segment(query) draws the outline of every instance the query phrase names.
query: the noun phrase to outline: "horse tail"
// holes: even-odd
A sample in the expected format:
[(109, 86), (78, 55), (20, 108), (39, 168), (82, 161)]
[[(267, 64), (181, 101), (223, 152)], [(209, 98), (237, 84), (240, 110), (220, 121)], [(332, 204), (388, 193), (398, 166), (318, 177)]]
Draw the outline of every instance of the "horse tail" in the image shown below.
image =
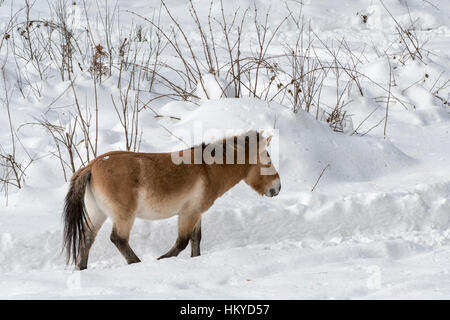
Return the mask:
[(90, 182), (91, 176), (91, 166), (88, 166), (77, 171), (72, 176), (69, 189), (66, 195), (63, 214), (64, 225), (63, 246), (63, 250), (66, 249), (66, 263), (69, 264), (71, 260), (75, 262), (79, 252), (81, 245), (85, 243), (85, 230), (86, 228), (90, 229), (84, 201), (84, 197), (87, 184)]

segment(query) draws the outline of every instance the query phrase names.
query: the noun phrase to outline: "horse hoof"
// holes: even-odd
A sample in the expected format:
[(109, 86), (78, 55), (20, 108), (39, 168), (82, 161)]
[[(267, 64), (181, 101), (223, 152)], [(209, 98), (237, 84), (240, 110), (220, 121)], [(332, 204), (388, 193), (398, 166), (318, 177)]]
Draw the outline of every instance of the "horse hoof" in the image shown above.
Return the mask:
[(156, 259), (159, 260), (166, 258), (172, 257), (174, 255), (167, 254), (167, 253), (163, 255)]

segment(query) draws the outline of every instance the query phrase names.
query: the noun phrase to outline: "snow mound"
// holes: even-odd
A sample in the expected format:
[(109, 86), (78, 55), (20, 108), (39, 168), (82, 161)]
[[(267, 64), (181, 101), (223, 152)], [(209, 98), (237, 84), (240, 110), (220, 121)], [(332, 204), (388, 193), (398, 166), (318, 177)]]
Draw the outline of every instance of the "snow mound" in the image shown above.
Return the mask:
[[(173, 132), (185, 141), (191, 141), (193, 145), (191, 133), (198, 129), (204, 130), (203, 141), (208, 142), (221, 138), (221, 134), (237, 134), (251, 130), (264, 130), (268, 132), (278, 130), (279, 136), (279, 167), (283, 180), (293, 184), (288, 187), (304, 190), (310, 189), (323, 169), (328, 165), (326, 177), (327, 182), (366, 181), (400, 169), (415, 163), (414, 159), (403, 152), (387, 140), (370, 137), (350, 136), (332, 131), (326, 123), (318, 121), (310, 114), (301, 110), (295, 114), (289, 109), (281, 105), (252, 98), (226, 99), (205, 101), (193, 111), (185, 115), (183, 119), (172, 127)], [(304, 187), (298, 186), (299, 182), (306, 183)], [(182, 148), (183, 144), (179, 143), (177, 147)]]

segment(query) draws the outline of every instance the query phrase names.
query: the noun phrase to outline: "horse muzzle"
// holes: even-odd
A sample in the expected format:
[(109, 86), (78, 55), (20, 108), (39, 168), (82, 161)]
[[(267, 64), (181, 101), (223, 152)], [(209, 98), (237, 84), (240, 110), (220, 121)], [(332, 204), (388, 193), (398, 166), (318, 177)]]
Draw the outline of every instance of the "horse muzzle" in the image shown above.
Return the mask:
[(278, 179), (273, 182), (271, 187), (265, 192), (265, 195), (268, 197), (273, 197), (278, 195), (281, 189), (281, 184), (279, 180), (280, 179)]

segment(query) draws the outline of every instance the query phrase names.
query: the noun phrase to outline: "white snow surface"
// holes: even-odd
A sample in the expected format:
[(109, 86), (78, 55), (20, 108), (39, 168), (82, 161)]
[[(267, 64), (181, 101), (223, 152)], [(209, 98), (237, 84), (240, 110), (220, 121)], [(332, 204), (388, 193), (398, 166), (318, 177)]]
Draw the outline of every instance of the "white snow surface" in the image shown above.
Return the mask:
[(226, 97), (234, 97), (234, 90), (231, 86), (227, 85), (227, 82), (222, 79), (215, 76), (211, 73), (202, 75), (202, 81), (197, 83), (196, 89), (196, 93), (198, 97), (204, 100), (211, 99), (218, 99)]
[[(64, 181), (58, 159), (47, 155), (54, 150), (52, 137), (42, 128), (29, 125), (20, 130), (21, 141), (30, 153), (40, 157), (27, 170), (25, 184), (21, 190), (11, 188), (7, 199), (1, 199), (0, 214), (0, 298), (7, 299), (405, 299), (449, 299), (450, 293), (450, 109), (416, 83), (428, 73), (431, 86), (441, 72), (448, 78), (450, 74), (450, 4), (445, 1), (408, 1), (417, 28), (430, 40), (428, 46), (436, 54), (424, 65), (412, 60), (396, 72), (397, 94), (414, 107), (406, 110), (399, 103), (390, 106), (386, 138), (381, 125), (375, 126), (385, 115), (385, 103), (376, 104), (372, 98), (381, 95), (378, 87), (365, 83), (368, 94), (362, 97), (355, 94), (348, 108), (355, 129), (372, 111), (374, 115), (362, 125), (360, 132), (370, 131), (366, 135), (334, 132), (325, 121), (317, 121), (313, 114), (300, 110), (295, 114), (289, 106), (248, 97), (234, 99), (231, 90), (225, 96), (213, 76), (206, 74), (204, 79), (208, 97), (197, 87), (200, 100), (195, 103), (184, 101), (159, 101), (152, 106), (158, 117), (150, 110), (142, 111), (140, 122), (143, 130), (140, 152), (174, 151), (198, 142), (189, 140), (196, 130), (204, 129), (203, 141), (209, 142), (219, 138), (226, 132), (236, 134), (253, 129), (264, 130), (265, 135), (274, 135), (270, 151), (281, 178), (281, 193), (275, 198), (260, 197), (243, 181), (218, 200), (202, 217), (202, 255), (191, 259), (189, 247), (176, 258), (155, 260), (172, 246), (176, 238), (177, 218), (158, 221), (136, 220), (129, 243), (143, 262), (129, 266), (109, 239), (111, 221), (105, 222), (91, 251), (87, 270), (77, 271), (65, 264), (65, 257), (61, 253), (63, 200), (69, 184)], [(382, 46), (392, 34), (394, 26), (379, 1), (371, 0), (319, 1), (304, 1), (304, 13), (311, 21), (313, 29), (328, 37), (339, 38), (343, 35), (357, 47), (367, 43)], [(55, 80), (40, 81), (42, 96), (23, 98), (16, 89), (10, 97), (13, 122), (16, 127), (40, 117), (56, 97), (63, 96), (55, 103), (62, 108), (71, 103), (70, 82)], [(99, 88), (102, 115), (99, 133), (100, 153), (124, 148), (124, 138), (111, 102), (110, 94), (117, 91), (116, 82), (105, 80)], [(385, 59), (368, 52), (364, 70), (372, 79), (386, 83), (388, 75)], [(283, 7), (276, 1), (225, 1), (229, 10), (255, 4), (262, 9), (272, 3), (273, 25), (283, 18)], [(132, 17), (124, 12), (128, 10), (151, 14), (147, 1), (118, 1), (125, 23), (131, 23)], [(3, 148), (9, 148), (10, 130), (4, 107), (1, 105), (0, 140)], [(80, 74), (75, 83), (80, 93), (91, 99), (93, 94), (92, 81), (87, 74)], [(385, 4), (400, 21), (409, 21), (402, 1), (385, 0)], [(168, 0), (168, 5), (180, 20), (189, 22), (185, 4)], [(13, 89), (15, 76), (14, 63), (7, 62), (5, 69), (8, 85)], [(205, 19), (210, 1), (199, 0), (194, 2)], [(9, 1), (0, 5), (0, 19), (10, 16)], [(200, 46), (196, 26), (185, 32)], [(287, 32), (282, 39), (275, 39), (281, 48), (291, 35)], [(44, 6), (36, 6), (38, 15), (44, 17), (48, 14)], [(369, 15), (367, 24), (362, 24), (357, 13)]]

